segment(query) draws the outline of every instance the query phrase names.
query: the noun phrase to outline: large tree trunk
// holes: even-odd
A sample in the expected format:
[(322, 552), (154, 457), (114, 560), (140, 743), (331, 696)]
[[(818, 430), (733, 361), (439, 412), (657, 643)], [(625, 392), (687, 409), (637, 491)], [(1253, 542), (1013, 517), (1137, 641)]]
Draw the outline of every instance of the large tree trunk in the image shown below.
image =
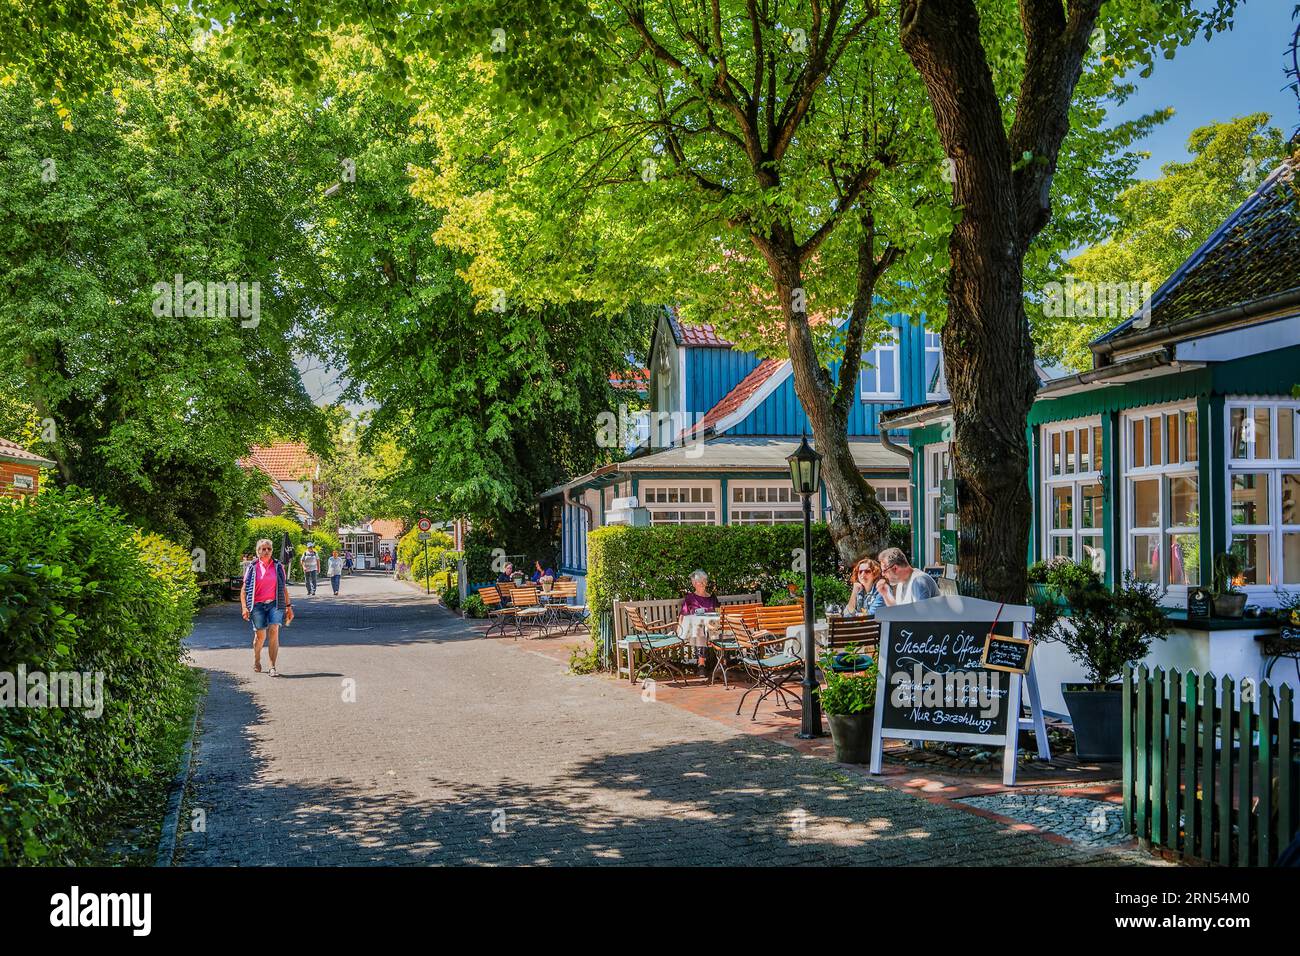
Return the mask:
[(958, 481), (959, 573), (963, 592), (998, 600), (1023, 602), (1032, 510), (1025, 422), (1038, 387), (1033, 362), (1033, 347), (1023, 300), (1023, 260), (1030, 243), (1050, 217), (1050, 188), (1061, 143), (1068, 129), (1068, 107), (1082, 68), (1083, 52), (1103, 0), (1074, 0), (1067, 11), (1058, 0), (1021, 4), (1021, 24), (1026, 40), (1026, 66), (1009, 133), (981, 40), (979, 16), (973, 0), (899, 0), (901, 44), (925, 83), (943, 148), (952, 162), (954, 202), (963, 214), (951, 237), (947, 320), (942, 333), (943, 351), (954, 416), (954, 465)]
[(847, 567), (866, 554), (875, 555), (888, 544), (890, 519), (871, 486), (863, 478), (853, 457), (847, 434), (847, 419), (834, 405), (829, 377), (816, 358), (806, 313), (795, 311), (794, 290), (801, 288), (801, 272), (793, 252), (769, 255), (769, 263), (776, 274), (776, 285), (787, 327), (788, 348), (796, 393), (810, 421), (817, 450), (822, 456), (821, 470), (831, 508), (829, 530), (841, 562)]

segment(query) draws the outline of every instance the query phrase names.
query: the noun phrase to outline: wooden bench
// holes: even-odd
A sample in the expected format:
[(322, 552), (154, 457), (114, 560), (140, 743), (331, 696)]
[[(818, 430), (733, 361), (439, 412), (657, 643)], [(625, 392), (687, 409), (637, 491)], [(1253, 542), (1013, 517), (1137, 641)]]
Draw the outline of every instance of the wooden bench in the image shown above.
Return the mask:
[(784, 637), (789, 627), (804, 624), (804, 607), (801, 600), (798, 604), (759, 607), (757, 611), (757, 624), (759, 629), (768, 632), (777, 637)]

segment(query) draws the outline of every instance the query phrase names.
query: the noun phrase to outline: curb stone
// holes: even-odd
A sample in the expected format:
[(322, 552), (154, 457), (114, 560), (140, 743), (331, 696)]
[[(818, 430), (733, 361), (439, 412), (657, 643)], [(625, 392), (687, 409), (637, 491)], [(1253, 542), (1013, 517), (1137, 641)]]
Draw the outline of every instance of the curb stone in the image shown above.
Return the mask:
[(167, 811), (162, 826), (154, 867), (171, 867), (177, 846), (179, 821), (185, 789), (188, 783), (193, 760), (195, 739), (199, 715), (203, 711), (209, 688), (206, 671), (202, 673), (204, 677), (202, 693), (197, 696), (193, 713), (191, 717), (189, 732), (178, 769), (170, 785)]

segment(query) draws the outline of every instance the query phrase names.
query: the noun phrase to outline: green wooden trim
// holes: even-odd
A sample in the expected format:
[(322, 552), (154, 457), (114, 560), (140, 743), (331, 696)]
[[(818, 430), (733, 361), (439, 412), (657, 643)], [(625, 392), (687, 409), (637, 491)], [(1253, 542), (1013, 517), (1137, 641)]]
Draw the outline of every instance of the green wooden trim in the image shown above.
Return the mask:
[(1214, 556), (1227, 551), (1229, 530), (1227, 524), (1229, 519), (1226, 494), (1227, 460), (1226, 442), (1225, 403), (1223, 395), (1213, 395), (1204, 403), (1198, 402), (1198, 414), (1202, 420), (1198, 422), (1198, 431), (1203, 442), (1200, 452), (1202, 467), (1200, 478), (1202, 482), (1202, 508), (1209, 510), (1201, 515), (1202, 536), (1201, 584), (1208, 587), (1212, 582)]
[(941, 422), (910, 429), (908, 436), (909, 442), (914, 448), (929, 444), (940, 443), (951, 439), (952, 422)]
[(720, 524), (726, 526), (729, 522), (729, 515), (730, 505), (728, 495), (728, 476), (724, 474), (720, 478), (720, 493), (721, 501)]
[(1236, 711), (1231, 707), (1235, 697), (1233, 679), (1225, 674), (1221, 686), (1220, 729), (1221, 754), (1219, 764), (1219, 777), (1215, 797), (1218, 813), (1218, 863), (1226, 867), (1231, 864), (1231, 829), (1233, 796), (1231, 787), (1234, 758), (1234, 735)]
[(924, 567), (926, 563), (924, 544), (926, 540), (927, 501), (925, 495), (925, 457), (919, 447), (913, 457), (914, 480), (913, 485), (913, 559), (915, 567)]
[(1165, 814), (1165, 798), (1164, 789), (1166, 777), (1164, 763), (1165, 749), (1163, 745), (1165, 709), (1166, 705), (1165, 672), (1160, 668), (1155, 668), (1150, 680), (1150, 737), (1147, 741), (1150, 759), (1149, 774), (1151, 798), (1150, 826), (1149, 836), (1153, 843), (1163, 841)]
[(1197, 692), (1196, 673), (1189, 671), (1184, 676), (1183, 711), (1186, 721), (1186, 733), (1184, 738), (1183, 775), (1183, 822), (1185, 833), (1182, 848), (1186, 856), (1190, 857), (1196, 854), (1198, 829), (1196, 764), (1197, 758)]
[(1045, 504), (1037, 490), (1041, 488), (1041, 434), (1038, 426), (1028, 426), (1026, 430), (1026, 438), (1029, 451), (1029, 474), (1030, 498), (1033, 503), (1028, 548), (1028, 563), (1033, 564), (1044, 551), (1041, 544), (1045, 539), (1042, 517)]
[(1029, 414), (1030, 425), (1083, 417), (1182, 400), (1202, 393), (1209, 394), (1213, 379), (1209, 367), (1190, 371), (1157, 376), (1120, 385), (1098, 385), (1085, 391), (1055, 399), (1040, 399), (1032, 407)]
[(1121, 445), (1120, 439), (1121, 417), (1117, 411), (1102, 416), (1103, 456), (1103, 469), (1101, 475), (1103, 490), (1103, 547), (1105, 551), (1105, 584), (1112, 589), (1121, 578), (1126, 542), (1123, 535), (1123, 487), (1120, 479), (1121, 471), (1119, 458)]
[(1216, 758), (1218, 754), (1215, 745), (1214, 718), (1217, 693), (1216, 678), (1211, 672), (1202, 676), (1202, 698), (1199, 724), (1202, 737), (1202, 750), (1200, 786), (1201, 792), (1201, 859), (1209, 863), (1214, 857), (1214, 790), (1216, 775)]

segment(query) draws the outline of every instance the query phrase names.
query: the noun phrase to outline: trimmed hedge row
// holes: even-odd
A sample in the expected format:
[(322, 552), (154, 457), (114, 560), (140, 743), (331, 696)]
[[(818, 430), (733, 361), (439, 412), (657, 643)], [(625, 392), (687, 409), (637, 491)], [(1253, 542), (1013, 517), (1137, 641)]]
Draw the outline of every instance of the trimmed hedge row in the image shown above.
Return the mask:
[[(102, 847), (114, 814), (141, 802), (141, 794), (174, 768), (163, 766), (166, 743), (175, 727), (188, 719), (192, 692), (181, 642), (190, 627), (199, 594), (189, 552), (156, 535), (142, 535), (129, 526), (121, 512), (77, 492), (49, 489), (23, 502), (0, 501), (0, 678), (13, 701), (0, 708), (0, 866), (26, 863), (77, 864)], [(81, 707), (34, 706), (32, 675), (102, 674), (102, 713), (84, 696)], [(23, 684), (28, 706), (16, 706), (19, 667), (28, 675)], [(82, 689), (93, 696), (94, 676)]]
[[(803, 525), (677, 526), (664, 525), (647, 527), (606, 526), (588, 534), (587, 601), (594, 616), (612, 610), (614, 600), (646, 600), (679, 597), (690, 589), (690, 574), (699, 568), (709, 573), (712, 590), (719, 595), (760, 591), (766, 598), (778, 589), (784, 590), (784, 573), (795, 570), (796, 552), (803, 547)], [(826, 523), (816, 523), (812, 529), (812, 553), (808, 556), (814, 575), (842, 576)]]

